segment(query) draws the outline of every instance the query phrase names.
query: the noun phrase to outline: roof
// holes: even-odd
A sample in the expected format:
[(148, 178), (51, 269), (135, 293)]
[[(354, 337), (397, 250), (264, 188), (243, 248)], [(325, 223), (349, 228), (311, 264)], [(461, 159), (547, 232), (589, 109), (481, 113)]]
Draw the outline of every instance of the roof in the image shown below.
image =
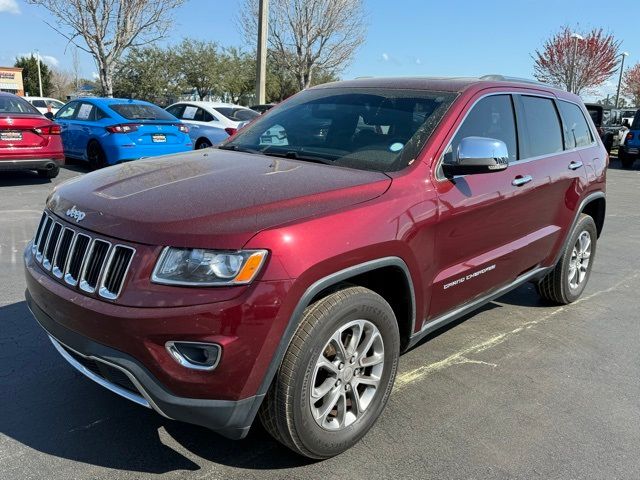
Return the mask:
[(229, 103), (208, 101), (195, 101), (183, 100), (175, 103), (178, 104), (190, 104), (198, 106), (213, 108), (240, 108), (247, 109), (247, 107)]
[(473, 86), (489, 87), (494, 86), (509, 87), (525, 87), (550, 91), (566, 94), (568, 93), (551, 86), (531, 80), (509, 77), (498, 75), (488, 75), (483, 77), (403, 77), (361, 78), (324, 84), (313, 88), (337, 88), (344, 87), (367, 88), (387, 88), (421, 90), (430, 90), (460, 93)]

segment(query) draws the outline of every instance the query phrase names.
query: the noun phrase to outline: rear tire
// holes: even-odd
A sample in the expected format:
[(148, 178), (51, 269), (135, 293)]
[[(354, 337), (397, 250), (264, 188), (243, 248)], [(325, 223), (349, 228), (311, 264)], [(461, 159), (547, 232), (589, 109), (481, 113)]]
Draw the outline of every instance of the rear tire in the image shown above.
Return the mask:
[(374, 424), (386, 405), (396, 374), (400, 348), (399, 330), (393, 310), (383, 298), (370, 290), (360, 287), (347, 287), (319, 300), (307, 308), (259, 413), (262, 424), (273, 437), (300, 455), (316, 459), (324, 459), (340, 454), (358, 442)]
[(536, 288), (540, 296), (551, 302), (562, 305), (573, 302), (579, 298), (587, 284), (595, 257), (597, 240), (597, 230), (593, 218), (585, 214), (581, 214), (577, 224), (573, 231), (560, 259), (552, 271), (536, 284)]
[(107, 164), (106, 154), (100, 145), (97, 141), (91, 141), (87, 147), (87, 157), (90, 167), (94, 170), (104, 168)]
[(204, 149), (209, 148), (213, 145), (212, 144), (208, 139), (199, 139), (196, 144), (196, 149)]
[(47, 169), (43, 169), (37, 170), (38, 177), (52, 179), (58, 176), (60, 168), (56, 164), (52, 167)]

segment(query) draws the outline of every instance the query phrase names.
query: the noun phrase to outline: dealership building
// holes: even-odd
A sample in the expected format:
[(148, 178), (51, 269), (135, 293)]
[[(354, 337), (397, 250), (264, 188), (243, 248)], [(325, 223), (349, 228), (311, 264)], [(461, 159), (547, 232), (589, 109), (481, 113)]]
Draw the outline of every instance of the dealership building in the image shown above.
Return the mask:
[(22, 68), (10, 67), (0, 67), (0, 91), (7, 92), (23, 96), (24, 94), (24, 90), (22, 74)]

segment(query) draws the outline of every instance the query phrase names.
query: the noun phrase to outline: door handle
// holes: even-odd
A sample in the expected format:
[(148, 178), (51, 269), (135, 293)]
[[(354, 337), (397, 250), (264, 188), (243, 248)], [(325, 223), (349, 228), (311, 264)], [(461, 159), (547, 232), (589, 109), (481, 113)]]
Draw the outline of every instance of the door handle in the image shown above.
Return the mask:
[(584, 165), (582, 161), (573, 161), (569, 164), (568, 168), (571, 170), (576, 170)]
[(526, 175), (524, 176), (519, 176), (515, 178), (512, 182), (513, 187), (514, 186), (522, 186), (532, 181), (533, 177), (530, 175)]

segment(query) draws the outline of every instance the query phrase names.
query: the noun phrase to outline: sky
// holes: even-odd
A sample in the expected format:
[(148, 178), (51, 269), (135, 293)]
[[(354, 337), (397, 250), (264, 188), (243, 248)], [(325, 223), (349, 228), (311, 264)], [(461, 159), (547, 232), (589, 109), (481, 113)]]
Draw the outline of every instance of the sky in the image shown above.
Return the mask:
[[(640, 3), (635, 0), (624, 0), (614, 3), (591, 0), (484, 0), (452, 0), (435, 2), (430, 0), (364, 0), (367, 21), (366, 41), (340, 76), (344, 79), (367, 76), (477, 76), (496, 73), (512, 76), (533, 78), (533, 61), (531, 56), (547, 38), (566, 24), (581, 30), (600, 27), (622, 41), (622, 50), (630, 52), (625, 67), (640, 62), (640, 37), (637, 20), (640, 16)], [(43, 60), (55, 67), (71, 70), (73, 46), (44, 22), (52, 20), (45, 8), (28, 5), (22, 0), (0, 0), (0, 66), (12, 66), (16, 56), (39, 50)], [(225, 46), (239, 46), (249, 50), (234, 21), (242, 0), (188, 0), (174, 12), (174, 26), (164, 44), (178, 43), (185, 37), (214, 41)], [(91, 79), (97, 69), (91, 56), (81, 51), (80, 58), (82, 75)], [(585, 96), (589, 100), (615, 93), (618, 78), (615, 74), (595, 95)]]

